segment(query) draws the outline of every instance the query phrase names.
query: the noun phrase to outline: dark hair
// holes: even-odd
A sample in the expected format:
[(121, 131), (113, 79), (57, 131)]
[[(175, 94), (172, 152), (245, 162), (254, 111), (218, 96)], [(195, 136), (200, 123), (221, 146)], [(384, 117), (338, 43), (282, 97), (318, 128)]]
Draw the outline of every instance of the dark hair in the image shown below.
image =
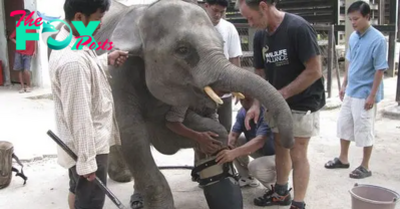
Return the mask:
[(26, 13), (26, 15), (28, 15), (32, 12), (28, 9), (24, 9), (24, 10)]
[(277, 4), (276, 3), (277, 0), (244, 0), (247, 5), (248, 6), (253, 9), (258, 10), (260, 2), (264, 2), (271, 5), (273, 4)]
[(210, 5), (218, 5), (224, 7), (228, 7), (229, 3), (229, 1), (227, 0), (205, 0), (206, 3)]
[(86, 17), (88, 17), (92, 14), (96, 13), (99, 8), (102, 12), (108, 11), (108, 10), (110, 6), (110, 0), (66, 0), (64, 5), (65, 19), (69, 21), (70, 21), (74, 18), (75, 14), (79, 12), (83, 13)]
[(355, 2), (350, 5), (347, 11), (347, 14), (354, 12), (359, 11), (363, 17), (364, 17), (370, 14), (371, 10), (369, 4), (367, 2), (360, 0)]

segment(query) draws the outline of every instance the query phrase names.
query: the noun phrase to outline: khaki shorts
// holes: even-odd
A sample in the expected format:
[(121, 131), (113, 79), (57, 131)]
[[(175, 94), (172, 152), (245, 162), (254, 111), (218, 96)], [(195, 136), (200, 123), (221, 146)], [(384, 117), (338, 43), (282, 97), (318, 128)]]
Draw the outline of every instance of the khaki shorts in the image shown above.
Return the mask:
[(364, 110), (365, 99), (361, 99), (345, 96), (343, 101), (338, 119), (337, 126), (337, 137), (341, 139), (351, 141), (355, 141), (357, 147), (368, 147), (374, 145), (375, 136), (374, 129), (377, 107), (376, 103), (371, 110)]
[[(296, 137), (308, 138), (319, 135), (320, 125), (319, 111), (313, 112), (308, 111), (304, 111), (292, 110), (293, 126), (293, 136)], [(278, 127), (276, 127), (272, 119), (268, 118), (268, 115), (265, 115), (265, 120), (271, 128), (274, 134), (275, 133), (279, 133)]]

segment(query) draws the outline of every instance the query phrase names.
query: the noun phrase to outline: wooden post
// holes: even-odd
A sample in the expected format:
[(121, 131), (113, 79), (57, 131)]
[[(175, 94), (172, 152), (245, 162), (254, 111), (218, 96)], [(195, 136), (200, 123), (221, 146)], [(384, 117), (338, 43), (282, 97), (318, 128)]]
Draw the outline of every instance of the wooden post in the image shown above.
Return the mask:
[(388, 62), (389, 68), (386, 72), (386, 76), (390, 77), (394, 77), (395, 75), (395, 51), (397, 39), (398, 23), (398, 0), (390, 0), (390, 11), (389, 24), (394, 25), (395, 27), (395, 31), (389, 32), (389, 40), (388, 44), (389, 48), (388, 55)]
[(385, 0), (379, 0), (379, 8), (378, 6), (379, 12), (379, 20), (378, 24), (380, 25), (384, 25), (385, 23)]
[(332, 24), (328, 31), (328, 46), (327, 44), (328, 49), (327, 66), (327, 78), (328, 76), (327, 84), (328, 98), (331, 98), (332, 88), (332, 75), (333, 57), (333, 43), (334, 31), (334, 27)]

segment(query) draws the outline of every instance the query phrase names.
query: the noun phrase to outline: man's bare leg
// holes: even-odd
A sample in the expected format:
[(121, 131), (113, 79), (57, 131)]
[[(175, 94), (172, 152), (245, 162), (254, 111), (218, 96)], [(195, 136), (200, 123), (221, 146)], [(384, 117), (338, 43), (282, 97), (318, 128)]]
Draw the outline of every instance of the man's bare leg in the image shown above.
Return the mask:
[(292, 202), (290, 193), (288, 189), (288, 183), (290, 172), (292, 168), (292, 162), (290, 154), (290, 150), (283, 147), (280, 143), (280, 138), (279, 134), (275, 134), (275, 157), (276, 177), (277, 181), (274, 187), (271, 191), (260, 197), (254, 199), (254, 204), (258, 206), (267, 206), (278, 205), (287, 206), (291, 204)]
[(275, 133), (275, 151), (276, 155), (275, 160), (276, 164), (277, 182), (278, 185), (286, 185), (288, 184), (288, 180), (292, 167), (292, 163), (290, 155), (290, 150), (283, 147), (280, 143), (280, 135)]
[(341, 150), (339, 158), (340, 162), (344, 164), (348, 164), (349, 163), (348, 158), (348, 153), (350, 145), (351, 142), (347, 140), (341, 139)]
[(310, 167), (307, 155), (308, 147), (309, 142), (310, 138), (303, 138), (295, 137), (295, 143), (293, 148), (290, 153), (291, 153), (291, 157), (293, 165), (293, 173), (294, 201), (297, 202), (304, 202), (305, 197), (309, 181), (310, 171)]
[(18, 92), (23, 93), (25, 89), (24, 81), (23, 76), (24, 78), (23, 74), (24, 75), (23, 73), (25, 72), (19, 71), (18, 75), (19, 73), (19, 79), (21, 87), (20, 91)]
[(27, 84), (26, 91), (29, 92), (31, 91), (31, 78), (29, 70), (24, 70), (24, 77), (26, 81)]
[(361, 165), (368, 170), (369, 170), (369, 163), (373, 148), (373, 146), (369, 146), (371, 147), (364, 147), (363, 160)]
[(71, 209), (75, 209), (74, 202), (75, 204), (75, 195), (73, 193), (69, 192), (68, 199), (69, 208)]

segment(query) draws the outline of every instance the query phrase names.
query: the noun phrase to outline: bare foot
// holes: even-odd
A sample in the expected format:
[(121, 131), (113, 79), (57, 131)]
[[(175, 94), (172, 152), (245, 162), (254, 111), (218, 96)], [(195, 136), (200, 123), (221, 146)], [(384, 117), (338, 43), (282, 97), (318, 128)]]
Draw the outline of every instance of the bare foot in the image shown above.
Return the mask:
[(24, 93), (25, 91), (24, 87), (23, 89), (22, 87), (19, 91), (19, 93)]

